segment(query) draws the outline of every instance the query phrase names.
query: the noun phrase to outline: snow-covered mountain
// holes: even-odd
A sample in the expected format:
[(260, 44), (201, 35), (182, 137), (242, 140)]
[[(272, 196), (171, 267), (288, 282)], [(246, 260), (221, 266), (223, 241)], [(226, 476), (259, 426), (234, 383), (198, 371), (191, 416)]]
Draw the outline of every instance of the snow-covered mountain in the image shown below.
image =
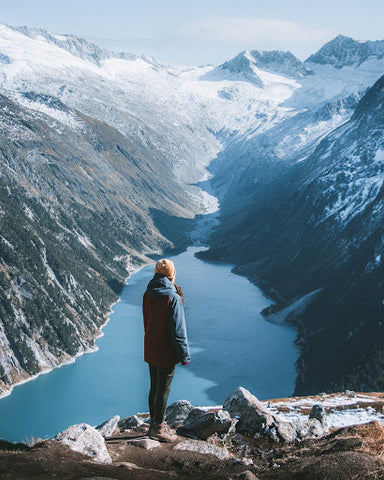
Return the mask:
[(290, 52), (278, 51), (261, 51), (256, 50), (252, 51), (247, 50), (240, 53), (235, 57), (212, 70), (202, 78), (215, 80), (222, 79), (235, 80), (248, 82), (258, 87), (262, 88), (265, 84), (259, 74), (259, 71), (273, 73), (291, 78), (301, 78), (312, 73), (310, 69), (306, 66)]
[[(229, 133), (241, 137), (254, 136), (312, 106), (317, 109), (328, 103), (342, 100), (352, 94), (360, 94), (380, 76), (375, 66), (361, 67), (358, 75), (333, 68), (332, 72), (319, 71), (317, 75), (306, 75), (312, 68), (310, 63), (306, 66), (288, 52), (244, 52), (220, 67), (195, 67), (166, 65), (149, 58), (126, 54), (113, 54), (74, 36), (53, 35), (41, 30), (0, 26), (0, 53), (4, 59), (0, 71), (0, 86), (11, 96), (18, 92), (33, 91), (59, 98), (65, 104), (113, 126), (125, 135), (131, 135), (144, 145), (149, 145), (166, 161), (171, 162), (176, 173), (188, 183), (199, 180), (204, 173), (204, 169), (228, 142), (222, 140), (218, 133)], [(340, 116), (338, 111), (329, 121), (318, 118), (312, 128), (308, 126), (305, 137), (317, 138), (349, 117), (350, 111)]]
[(253, 50), (250, 53), (254, 60), (255, 65), (262, 70), (294, 78), (300, 78), (312, 74), (311, 70), (289, 51), (264, 51)]
[[(99, 327), (106, 321), (107, 308), (117, 299), (128, 273), (147, 260), (145, 254), (186, 242), (181, 231), (176, 238), (171, 232), (177, 225), (177, 219), (164, 225), (160, 215), (155, 215), (154, 209), (169, 217), (189, 217), (198, 208), (185, 193), (167, 167), (149, 149), (144, 150), (113, 128), (66, 106), (56, 98), (33, 92), (24, 92), (17, 103), (0, 94), (0, 145), (1, 159), (0, 182), (0, 395), (13, 384), (40, 372), (57, 366), (94, 347), (94, 341), (100, 333)], [(188, 227), (186, 219), (183, 224), (187, 237)]]
[[(294, 306), (286, 309), (290, 320), (298, 326), (302, 352), (296, 389), (297, 394), (341, 388), (381, 389), (384, 385), (383, 372), (384, 333), (382, 321), (384, 314), (384, 256), (383, 237), (384, 213), (383, 204), (384, 180), (384, 75), (360, 100), (351, 119), (324, 137), (313, 152), (307, 158), (292, 164), (278, 177), (248, 192), (248, 198), (224, 209), (222, 224), (214, 236), (214, 248), (204, 256), (211, 258), (220, 258), (238, 264), (236, 272), (245, 274), (264, 287), (283, 309), (292, 301)], [(232, 203), (229, 195), (224, 202)], [(274, 306), (266, 315), (277, 310)]]
[(374, 59), (380, 60), (384, 58), (384, 40), (360, 42), (348, 37), (339, 34), (336, 38), (326, 44), (317, 52), (309, 57), (306, 61), (306, 63), (315, 63), (323, 65), (331, 65), (339, 69), (348, 66), (352, 66), (357, 67), (369, 60)]
[[(281, 247), (281, 233), (267, 219), (260, 223), (266, 203), (277, 192), (287, 192), (280, 184), (288, 178), (294, 192), (296, 185), (290, 176), (295, 169), (305, 172), (301, 178), (303, 185), (311, 184), (312, 169), (303, 170), (331, 138), (330, 131), (342, 132), (358, 104), (352, 123), (362, 107), (359, 101), (383, 73), (382, 41), (361, 43), (339, 36), (303, 63), (289, 52), (247, 50), (217, 67), (174, 66), (161, 63), (150, 57), (109, 52), (72, 35), (55, 35), (42, 30), (0, 24), (0, 86), (4, 95), (0, 127), (4, 212), (7, 208), (7, 184), (25, 207), (20, 214), (26, 231), (32, 232), (34, 220), (49, 213), (49, 226), (58, 236), (77, 235), (88, 252), (84, 261), (92, 266), (92, 255), (100, 259), (101, 277), (114, 265), (114, 257), (125, 259), (120, 247), (137, 255), (182, 242), (164, 219), (172, 215), (187, 217), (216, 208), (215, 199), (192, 185), (213, 175), (212, 187), (222, 203), (222, 224), (217, 233), (211, 255), (239, 263), (244, 261), (239, 252), (252, 259), (258, 239), (257, 225), (266, 244)], [(21, 265), (13, 265), (2, 258), (5, 274), (11, 275), (11, 287), (3, 302), (16, 312), (28, 322), (27, 298), (19, 292), (30, 292), (36, 279), (31, 275), (20, 276)], [(348, 207), (343, 204), (355, 193), (355, 212), (367, 192), (375, 193), (380, 181), (373, 179), (370, 185), (364, 183), (366, 171), (362, 169), (358, 188), (345, 187), (327, 211), (332, 218), (334, 210), (348, 217)], [(242, 271), (278, 290), (286, 299), (307, 291), (294, 282), (284, 286), (276, 274), (268, 278), (268, 269), (248, 262)], [(35, 359), (31, 370), (22, 365), (23, 353), (40, 327), (23, 334), (18, 356), (18, 368), (29, 373), (39, 369)], [(94, 251), (96, 236), (91, 227), (97, 224), (114, 232)], [(341, 174), (320, 182), (331, 199), (333, 182), (343, 183)], [(50, 267), (59, 280), (63, 266), (59, 259), (60, 248), (56, 244), (51, 257), (57, 262), (57, 271)], [(65, 223), (61, 218), (74, 201), (76, 217)], [(9, 373), (12, 354), (0, 358), (5, 374)], [(41, 266), (42, 254), (32, 249), (30, 262)], [(287, 229), (294, 238), (300, 238), (301, 226), (296, 224)], [(17, 336), (17, 328), (4, 333), (3, 344)], [(0, 244), (3, 251), (20, 247), (7, 240)], [(42, 208), (32, 208), (28, 199), (31, 194)], [(307, 213), (316, 218), (317, 199)], [(310, 268), (311, 255), (303, 259), (303, 269)], [(62, 339), (55, 358), (63, 358)], [(341, 135), (345, 144), (359, 139)], [(368, 154), (370, 163), (377, 163), (381, 157), (379, 152), (373, 161)], [(121, 280), (122, 270), (116, 269), (114, 276)], [(276, 243), (269, 240), (271, 230), (276, 235)], [(39, 233), (39, 242), (47, 243), (47, 238)], [(357, 132), (366, 132), (362, 123)], [(282, 213), (286, 205), (277, 203)], [(358, 147), (363, 150), (368, 146), (364, 142)], [(56, 204), (63, 205), (58, 214)], [(119, 238), (119, 247), (112, 237)], [(292, 288), (284, 295), (283, 288)], [(270, 204), (271, 213), (277, 207)]]

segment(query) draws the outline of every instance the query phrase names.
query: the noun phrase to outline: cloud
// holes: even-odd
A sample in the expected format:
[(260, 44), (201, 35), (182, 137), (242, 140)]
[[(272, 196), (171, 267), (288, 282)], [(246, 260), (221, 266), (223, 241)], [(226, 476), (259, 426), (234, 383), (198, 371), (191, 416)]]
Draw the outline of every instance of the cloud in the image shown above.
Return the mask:
[(295, 23), (282, 20), (248, 17), (207, 16), (203, 18), (181, 24), (174, 28), (161, 25), (147, 34), (124, 36), (118, 38), (98, 39), (97, 44), (116, 51), (125, 51), (137, 53), (145, 53), (165, 62), (185, 64), (219, 64), (238, 54), (241, 50), (248, 49), (273, 50), (289, 50), (298, 57), (303, 60), (316, 51), (326, 42), (335, 37), (339, 32), (332, 32), (328, 30), (314, 29)]
[(192, 38), (197, 42), (205, 42), (219, 44), (223, 44), (240, 45), (244, 48), (249, 48), (270, 49), (275, 48), (282, 49), (307, 50), (302, 46), (315, 45), (321, 44), (331, 39), (335, 33), (328, 30), (314, 29), (290, 21), (261, 18), (248, 17), (231, 17), (209, 16), (193, 22), (186, 23), (179, 28), (178, 34), (181, 36)]

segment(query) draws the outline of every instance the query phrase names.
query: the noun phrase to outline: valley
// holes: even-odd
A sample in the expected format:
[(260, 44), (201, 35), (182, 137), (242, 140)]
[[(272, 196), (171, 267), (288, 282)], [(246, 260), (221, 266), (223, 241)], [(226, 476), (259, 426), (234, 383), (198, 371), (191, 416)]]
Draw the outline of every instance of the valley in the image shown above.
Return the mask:
[(276, 301), (275, 311), (315, 291), (319, 292), (300, 312), (293, 310), (286, 320), (297, 326), (300, 351), (296, 394), (303, 394), (352, 388), (358, 390), (384, 390), (384, 334), (381, 323), (383, 311), (383, 232), (382, 228), (383, 156), (383, 93), (384, 41), (362, 43), (340, 35), (302, 62), (289, 52), (246, 50), (219, 66), (166, 65), (150, 57), (107, 51), (72, 35), (55, 35), (42, 30), (0, 24), (0, 156), (0, 285), (0, 386), (5, 394), (14, 384), (67, 361), (92, 348), (111, 304), (118, 298), (127, 276), (137, 267), (151, 261), (150, 256), (187, 247), (196, 216), (214, 212), (220, 205), (219, 224), (207, 242), (211, 248), (200, 257), (236, 265), (235, 272), (248, 277)]

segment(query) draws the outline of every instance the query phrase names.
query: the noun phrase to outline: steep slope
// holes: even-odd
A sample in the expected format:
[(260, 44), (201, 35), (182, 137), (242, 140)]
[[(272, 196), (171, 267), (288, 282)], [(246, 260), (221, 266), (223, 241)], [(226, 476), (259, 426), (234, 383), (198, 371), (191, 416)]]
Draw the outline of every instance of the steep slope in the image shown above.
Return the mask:
[(54, 36), (45, 31), (25, 28), (15, 28), (0, 24), (0, 51), (7, 60), (0, 68), (0, 85), (11, 96), (16, 92), (32, 91), (57, 97), (65, 104), (113, 126), (123, 134), (135, 138), (142, 148), (152, 149), (161, 160), (172, 165), (176, 173), (187, 183), (199, 180), (204, 173), (204, 168), (217, 153), (219, 146), (217, 141), (201, 120), (201, 109), (196, 109), (189, 99), (189, 93), (181, 92), (178, 75), (189, 68), (159, 64), (153, 59), (126, 54), (113, 54), (74, 36)]
[(296, 394), (341, 388), (381, 389), (384, 385), (384, 333), (382, 325), (384, 310), (383, 230), (384, 214), (383, 204), (384, 162), (384, 79), (382, 76), (360, 101), (350, 121), (335, 130), (324, 138), (309, 157), (288, 169), (283, 176), (261, 191), (255, 191), (242, 211), (235, 209), (225, 220), (215, 239), (217, 244), (207, 256), (229, 260), (239, 265), (235, 270), (247, 275), (266, 289), (282, 306), (313, 291), (317, 291), (317, 295), (303, 313), (291, 314), (291, 318), (299, 327), (299, 344), (302, 348)]
[(273, 51), (264, 51), (252, 50), (250, 53), (254, 60), (255, 65), (262, 70), (294, 78), (300, 78), (312, 74), (312, 71), (289, 51), (281, 51), (277, 50)]
[[(358, 58), (355, 49), (362, 43), (343, 37), (337, 37), (303, 63), (288, 52), (244, 52), (253, 70), (263, 84), (257, 99), (258, 109), (253, 111), (254, 119), (245, 129), (220, 131), (223, 147), (209, 167), (215, 178), (214, 185), (222, 203), (223, 213), (248, 204), (249, 198), (256, 190), (260, 191), (268, 190), (270, 182), (284, 173), (289, 166), (305, 158), (315, 149), (322, 137), (350, 118), (360, 98), (382, 74), (384, 66), (384, 60), (380, 53), (382, 42), (372, 42)], [(240, 97), (239, 93), (226, 89), (228, 101), (235, 101)], [(219, 67), (208, 74), (212, 78), (219, 78)], [(337, 53), (340, 57), (340, 64), (334, 65), (334, 57)]]
[[(332, 52), (301, 62), (288, 52), (245, 51), (218, 67), (166, 66), (149, 57), (109, 52), (74, 36), (51, 34), (43, 30), (11, 27), (0, 24), (0, 84), (3, 90), (2, 155), (4, 159), (3, 218), (10, 232), (13, 218), (22, 226), (11, 239), (4, 235), (2, 247), (9, 257), (3, 259), (6, 293), (2, 300), (14, 325), (23, 324), (31, 287), (22, 287), (26, 282), (18, 272), (24, 269), (14, 252), (18, 249), (31, 257), (29, 270), (37, 269), (43, 272), (37, 281), (32, 273), (28, 282), (42, 285), (39, 292), (48, 299), (50, 281), (66, 297), (70, 288), (59, 273), (66, 263), (56, 254), (59, 250), (74, 259), (70, 273), (79, 285), (87, 285), (87, 267), (92, 266), (103, 303), (91, 316), (99, 326), (102, 319), (102, 309), (114, 299), (125, 273), (124, 263), (128, 257), (183, 243), (189, 222), (184, 219), (207, 208), (214, 209), (215, 201), (191, 185), (208, 177), (207, 165), (215, 176), (212, 184), (222, 203), (222, 227), (218, 230), (216, 256), (242, 263), (244, 259), (227, 241), (237, 244), (243, 242), (245, 220), (250, 240), (256, 234), (246, 209), (254, 212), (276, 193), (284, 193), (280, 179), (290, 182), (290, 173), (298, 161), (309, 157), (324, 136), (350, 118), (360, 98), (382, 72), (384, 65), (379, 44), (369, 47), (367, 54), (356, 57), (355, 42), (352, 47), (354, 60), (338, 65)], [(77, 333), (61, 333), (71, 341), (39, 342), (43, 328), (18, 328), (2, 340), (9, 355), (4, 357), (2, 377), (8, 382), (54, 364), (90, 346), (97, 328), (91, 324), (86, 332), (76, 323)], [(34, 234), (33, 245), (51, 245), (49, 259), (41, 248), (23, 248), (21, 238), (28, 247)], [(86, 318), (94, 307), (80, 304), (80, 296), (75, 302)], [(297, 281), (283, 295), (289, 298), (301, 290)], [(55, 342), (59, 345), (52, 357), (47, 352)], [(77, 265), (81, 265), (81, 281), (76, 278)], [(26, 357), (31, 357), (31, 368), (23, 362)], [(86, 287), (93, 299), (99, 294)], [(179, 216), (177, 229), (173, 215)], [(74, 338), (88, 338), (82, 343)]]
[(323, 65), (328, 64), (340, 69), (346, 66), (359, 66), (364, 62), (371, 58), (380, 59), (384, 59), (384, 41), (372, 41), (360, 42), (348, 37), (339, 34), (336, 38), (326, 44), (317, 52), (309, 57), (306, 62), (319, 64)]
[[(163, 236), (153, 223), (157, 213), (169, 216), (191, 217), (196, 208), (176, 181), (169, 166), (159, 161), (154, 153), (122, 135), (116, 130), (67, 107), (56, 98), (26, 92), (17, 103), (0, 95), (0, 284), (0, 390), (7, 390), (9, 386), (40, 371), (54, 367), (76, 355), (92, 348), (111, 303), (116, 300), (128, 272), (145, 260), (143, 253), (172, 247), (172, 243)], [(180, 236), (177, 240), (179, 246), (184, 239)]]
[[(0, 66), (0, 84), (10, 97), (16, 92), (31, 91), (56, 97), (66, 104), (115, 127), (123, 134), (133, 136), (142, 147), (155, 150), (162, 161), (170, 163), (181, 182), (188, 184), (199, 181), (205, 174), (205, 168), (223, 149), (234, 145), (237, 150), (238, 142), (245, 143), (275, 126), (303, 113), (308, 113), (308, 118), (297, 117), (296, 128), (301, 130), (301, 135), (290, 134), (291, 122), (275, 133), (280, 140), (278, 157), (292, 154), (292, 148), (298, 156), (299, 146), (309, 145), (348, 118), (354, 105), (348, 105), (379, 77), (376, 66), (362, 65), (358, 73), (337, 69), (329, 65), (304, 64), (288, 52), (275, 51), (271, 52), (245, 51), (218, 67), (173, 66), (160, 63), (151, 58), (109, 52), (76, 37), (63, 35), (57, 36), (41, 30), (0, 26), (0, 52), (5, 60)], [(225, 163), (230, 168), (239, 163), (236, 156), (229, 151)], [(277, 139), (272, 135), (265, 143), (273, 144)], [(333, 107), (338, 102), (342, 102), (342, 108)]]

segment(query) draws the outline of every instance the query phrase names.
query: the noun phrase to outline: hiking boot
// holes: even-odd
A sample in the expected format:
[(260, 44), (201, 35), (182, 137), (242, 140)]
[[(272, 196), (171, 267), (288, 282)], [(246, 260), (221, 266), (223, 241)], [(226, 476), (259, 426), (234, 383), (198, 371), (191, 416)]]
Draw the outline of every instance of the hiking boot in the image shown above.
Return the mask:
[(152, 438), (155, 435), (159, 433), (161, 425), (151, 424), (150, 425), (147, 434), (148, 436)]
[(159, 441), (168, 443), (175, 442), (177, 439), (177, 435), (173, 434), (172, 431), (168, 425), (164, 422), (163, 424), (159, 425), (151, 425), (148, 434), (151, 438)]

